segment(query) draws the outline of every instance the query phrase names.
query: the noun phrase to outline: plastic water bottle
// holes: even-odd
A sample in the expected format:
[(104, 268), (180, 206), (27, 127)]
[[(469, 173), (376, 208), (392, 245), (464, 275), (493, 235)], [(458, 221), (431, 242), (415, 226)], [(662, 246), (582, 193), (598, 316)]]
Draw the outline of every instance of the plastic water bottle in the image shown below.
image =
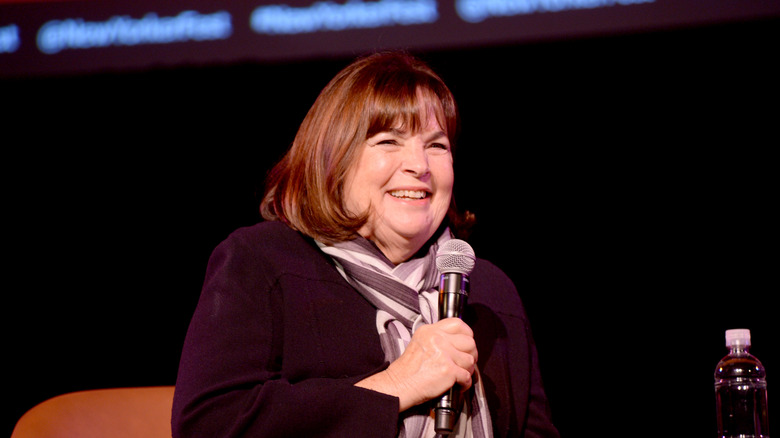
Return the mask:
[(750, 331), (746, 329), (734, 329), (726, 331), (725, 340), (730, 353), (719, 362), (715, 371), (715, 386), (718, 438), (769, 438), (768, 421), (767, 390), (766, 373), (764, 367), (757, 358), (748, 352), (750, 345)]

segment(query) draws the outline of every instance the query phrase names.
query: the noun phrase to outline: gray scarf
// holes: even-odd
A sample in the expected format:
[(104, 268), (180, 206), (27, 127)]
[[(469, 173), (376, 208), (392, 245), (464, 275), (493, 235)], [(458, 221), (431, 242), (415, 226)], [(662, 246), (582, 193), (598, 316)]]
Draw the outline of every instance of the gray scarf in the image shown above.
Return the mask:
[[(445, 229), (441, 236), (432, 244), (425, 255), (411, 259), (396, 266), (371, 242), (361, 237), (349, 241), (328, 245), (317, 242), (322, 251), (331, 256), (337, 264), (338, 270), (357, 291), (377, 308), (376, 327), (387, 362), (392, 362), (402, 354), (416, 329), (422, 325), (438, 321), (438, 284), (440, 276), (434, 261), (439, 246), (451, 238), (449, 229)], [(450, 438), (492, 438), (492, 426), (482, 383), (477, 370), (474, 376), (474, 383), (464, 401), (462, 413)], [(401, 414), (403, 421), (400, 426), (399, 437), (408, 438), (436, 437), (430, 412), (434, 404), (430, 403), (417, 406)]]

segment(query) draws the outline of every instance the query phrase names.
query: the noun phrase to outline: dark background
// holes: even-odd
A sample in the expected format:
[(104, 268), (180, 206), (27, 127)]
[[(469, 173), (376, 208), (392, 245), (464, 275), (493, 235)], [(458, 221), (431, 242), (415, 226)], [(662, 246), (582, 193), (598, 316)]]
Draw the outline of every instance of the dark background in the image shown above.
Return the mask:
[[(777, 175), (778, 21), (773, 19), (618, 35), (434, 51), (416, 51), (444, 77), (460, 103), (463, 121), (456, 166), (458, 203), (477, 214), (479, 222), (471, 241), (477, 255), (494, 261), (514, 278), (529, 314), (555, 422), (564, 436), (715, 436), (712, 372), (725, 351), (724, 330), (741, 326), (753, 330), (754, 351), (768, 369), (771, 389), (778, 364), (774, 320), (777, 316)], [(3, 178), (6, 197), (5, 336), (8, 387), (3, 426), (8, 435), (21, 413), (45, 399), (66, 392), (96, 388), (174, 384), (180, 351), (211, 249), (233, 229), (257, 222), (258, 191), (268, 167), (282, 154), (319, 90), (352, 56), (283, 62), (245, 62), (4, 80)]]

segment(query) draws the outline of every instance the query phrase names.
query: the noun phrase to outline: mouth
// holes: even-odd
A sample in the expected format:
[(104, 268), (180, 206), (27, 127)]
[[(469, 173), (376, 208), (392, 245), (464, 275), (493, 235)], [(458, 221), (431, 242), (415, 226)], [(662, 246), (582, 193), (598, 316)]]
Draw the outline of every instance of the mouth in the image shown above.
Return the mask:
[(431, 194), (426, 191), (420, 190), (394, 190), (389, 192), (390, 195), (394, 197), (399, 199), (412, 200), (418, 200), (427, 198)]

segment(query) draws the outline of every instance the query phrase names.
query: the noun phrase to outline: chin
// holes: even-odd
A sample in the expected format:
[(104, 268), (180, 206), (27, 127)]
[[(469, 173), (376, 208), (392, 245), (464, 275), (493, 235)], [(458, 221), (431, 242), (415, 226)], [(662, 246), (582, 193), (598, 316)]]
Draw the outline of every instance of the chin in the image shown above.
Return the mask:
[(409, 240), (418, 240), (425, 243), (428, 239), (432, 236), (436, 229), (435, 227), (433, 228), (427, 226), (425, 227), (420, 227), (412, 228), (414, 227), (400, 228), (398, 230), (398, 234), (405, 237)]

